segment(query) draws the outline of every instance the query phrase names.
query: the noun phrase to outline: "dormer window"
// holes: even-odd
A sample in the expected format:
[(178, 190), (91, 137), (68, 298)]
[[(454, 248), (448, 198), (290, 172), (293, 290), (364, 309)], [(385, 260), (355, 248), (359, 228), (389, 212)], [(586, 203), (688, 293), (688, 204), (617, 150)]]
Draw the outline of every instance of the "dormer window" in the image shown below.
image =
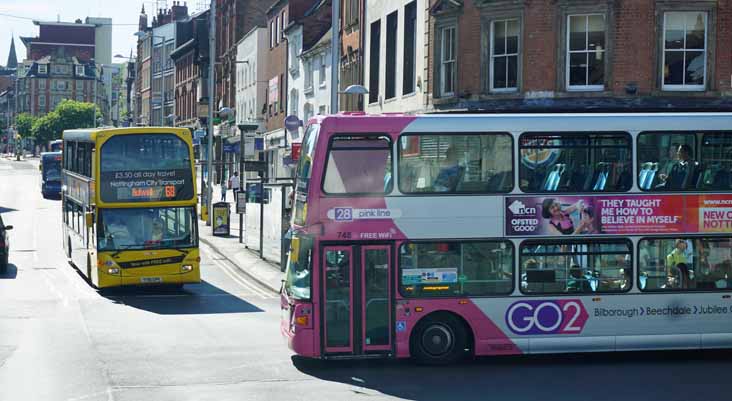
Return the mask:
[(38, 73), (41, 74), (47, 74), (48, 72), (48, 66), (45, 64), (39, 64), (38, 69)]
[(80, 65), (76, 65), (78, 66), (75, 66), (75, 75), (78, 76), (84, 76), (85, 74), (84, 70), (84, 66)]

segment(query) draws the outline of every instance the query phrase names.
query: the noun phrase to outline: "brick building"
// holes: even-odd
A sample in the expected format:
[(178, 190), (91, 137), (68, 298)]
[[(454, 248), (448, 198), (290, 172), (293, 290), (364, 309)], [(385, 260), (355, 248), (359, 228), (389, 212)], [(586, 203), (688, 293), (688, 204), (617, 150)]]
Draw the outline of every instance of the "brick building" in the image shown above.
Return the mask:
[(707, 1), (640, 0), (594, 1), (558, 0), (505, 1), (470, 0), (431, 0), (429, 12), (429, 78), (430, 107), (436, 110), (522, 111), (601, 110), (732, 110), (730, 79), (732, 63), (729, 50), (732, 45), (732, 2), (725, 0)]
[(176, 46), (171, 56), (175, 64), (175, 108), (178, 119), (175, 125), (193, 128), (200, 125), (199, 119), (207, 117), (208, 91), (209, 46), (208, 39), (209, 19), (210, 11), (205, 10), (179, 22), (176, 31)]
[(87, 102), (95, 102), (102, 112), (105, 120), (109, 118), (109, 105), (110, 93), (101, 79), (107, 69), (113, 70), (108, 64), (111, 60), (111, 18), (87, 18), (85, 23), (78, 19), (74, 22), (57, 22), (33, 21), (40, 29), (37, 37), (20, 37), (26, 48), (26, 59), (18, 65), (17, 102), (17, 113), (27, 112), (35, 116), (41, 116), (51, 111), (64, 99), (71, 99)]
[(216, 56), (219, 63), (216, 69), (217, 101), (217, 107), (228, 107), (232, 109), (236, 109), (236, 80), (237, 70), (235, 62), (238, 42), (249, 32), (257, 26), (264, 26), (266, 10), (271, 6), (272, 0), (217, 0), (216, 9)]
[[(17, 106), (17, 113), (28, 113), (34, 116), (41, 116), (53, 110), (63, 99), (71, 99), (83, 102), (92, 102), (96, 95), (96, 103), (100, 108), (103, 115), (108, 115), (106, 97), (103, 82), (98, 78), (101, 74), (101, 70), (91, 61), (82, 62), (75, 57), (54, 57), (49, 55), (36, 60), (27, 60), (23, 62), (17, 85), (18, 93)], [(93, 86), (96, 81), (97, 89)]]
[[(349, 86), (354, 84), (363, 85), (363, 53), (362, 42), (364, 38), (363, 31), (364, 22), (363, 15), (364, 0), (341, 0), (340, 37), (340, 58), (339, 87), (342, 92)], [(341, 94), (339, 98), (339, 109), (342, 111), (358, 111), (363, 110), (363, 97), (358, 95), (353, 95)]]

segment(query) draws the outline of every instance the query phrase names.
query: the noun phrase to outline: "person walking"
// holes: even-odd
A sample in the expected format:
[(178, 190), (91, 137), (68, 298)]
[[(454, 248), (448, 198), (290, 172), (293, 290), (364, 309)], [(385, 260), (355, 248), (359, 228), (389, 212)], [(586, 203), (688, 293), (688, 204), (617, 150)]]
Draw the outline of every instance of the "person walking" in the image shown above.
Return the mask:
[(239, 190), (240, 184), (238, 174), (238, 172), (234, 172), (232, 176), (229, 179), (229, 187), (233, 192), (234, 198), (236, 201), (237, 194)]

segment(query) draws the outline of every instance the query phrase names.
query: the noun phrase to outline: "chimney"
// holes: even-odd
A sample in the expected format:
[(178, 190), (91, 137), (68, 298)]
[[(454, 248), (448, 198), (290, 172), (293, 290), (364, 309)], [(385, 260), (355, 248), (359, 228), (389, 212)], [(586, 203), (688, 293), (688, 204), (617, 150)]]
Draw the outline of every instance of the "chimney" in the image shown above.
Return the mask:
[(172, 21), (177, 21), (182, 20), (188, 17), (188, 9), (185, 1), (182, 6), (179, 1), (174, 1), (171, 9), (172, 17)]

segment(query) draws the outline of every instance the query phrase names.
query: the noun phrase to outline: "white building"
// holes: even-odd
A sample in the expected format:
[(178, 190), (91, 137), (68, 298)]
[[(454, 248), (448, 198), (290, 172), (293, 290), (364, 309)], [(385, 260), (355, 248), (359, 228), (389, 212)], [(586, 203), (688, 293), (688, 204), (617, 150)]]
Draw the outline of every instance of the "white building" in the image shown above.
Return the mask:
[[(329, 30), (309, 48), (303, 48), (303, 25), (299, 24), (288, 29), (286, 33), (289, 45), (288, 70), (289, 75), (287, 92), (289, 96), (288, 114), (297, 116), (306, 124), (309, 118), (317, 114), (328, 114), (330, 110), (330, 100), (331, 54), (330, 50), (331, 42), (331, 31)], [(290, 140), (297, 142), (302, 141), (302, 129), (295, 135), (290, 134)]]
[(366, 97), (366, 111), (371, 113), (392, 112), (416, 112), (424, 110), (426, 102), (427, 76), (425, 30), (428, 4), (428, 0), (369, 0), (366, 4), (364, 82), (370, 93)]
[(255, 141), (261, 145), (261, 137), (265, 130), (262, 111), (266, 102), (267, 88), (266, 82), (261, 78), (266, 76), (268, 43), (267, 27), (255, 27), (240, 40), (237, 45), (237, 62), (236, 67), (237, 71), (236, 84), (236, 125), (241, 127), (246, 126), (258, 126), (254, 131), (245, 131), (245, 155), (251, 157), (255, 152)]
[[(176, 23), (172, 22), (152, 29), (152, 67), (151, 71), (152, 75), (151, 118), (150, 125), (156, 126), (160, 125), (167, 126), (173, 125), (173, 122), (167, 117), (175, 114), (175, 65), (170, 55), (175, 47)], [(161, 93), (165, 92), (165, 108), (161, 116)]]

